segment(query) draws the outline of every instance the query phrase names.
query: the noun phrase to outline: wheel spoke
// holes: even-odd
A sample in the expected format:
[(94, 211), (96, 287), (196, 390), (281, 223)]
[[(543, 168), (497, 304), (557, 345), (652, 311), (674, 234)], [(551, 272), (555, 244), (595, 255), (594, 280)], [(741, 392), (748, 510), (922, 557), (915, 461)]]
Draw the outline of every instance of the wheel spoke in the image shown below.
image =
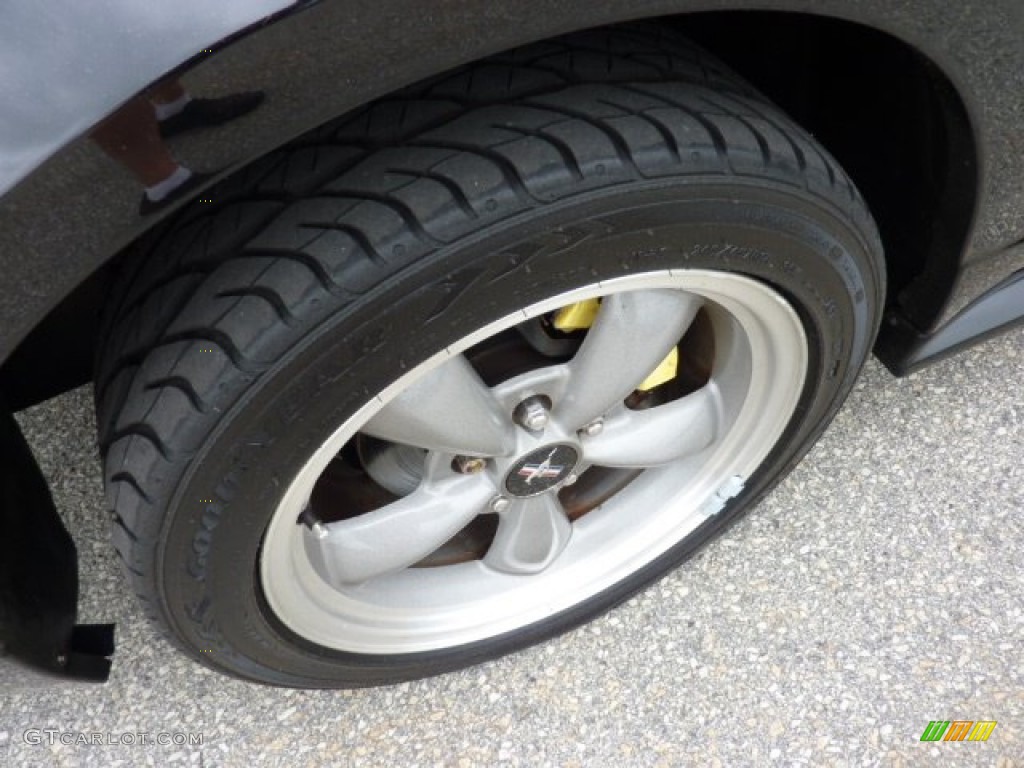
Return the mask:
[(556, 407), (556, 416), (563, 425), (572, 428), (582, 426), (601, 416), (609, 409), (628, 395), (662, 362), (685, 332), (702, 304), (701, 298), (693, 294), (670, 290), (648, 290), (614, 294), (604, 299), (594, 325), (589, 331), (575, 357), (568, 363), (569, 379), (566, 395)]
[(589, 463), (612, 467), (635, 468), (658, 466), (697, 453), (709, 446), (715, 438), (718, 420), (717, 390), (709, 385), (687, 396), (666, 404), (644, 410), (632, 411), (623, 408), (604, 421), (604, 430), (598, 436), (585, 438), (583, 444), (585, 460)]
[(460, 355), (433, 370), (389, 403), (364, 426), (363, 432), (378, 438), (443, 452), (483, 456), (506, 455), (514, 449), (514, 442), (509, 419), (504, 417), (492, 393), (467, 360)]
[(440, 547), (484, 510), (487, 499), (494, 493), (493, 485), (481, 476), (461, 476), (434, 482), (426, 482), (410, 495), (374, 511), (346, 520), (326, 524), (327, 536), (319, 541), (326, 572), (337, 585), (356, 584), (412, 565)]
[(558, 556), (566, 546), (572, 533), (572, 526), (556, 495), (551, 492), (538, 497), (514, 502), (506, 512), (500, 513), (500, 521), (496, 535), (484, 559), (484, 563), (494, 570), (515, 574), (535, 574), (547, 568)]

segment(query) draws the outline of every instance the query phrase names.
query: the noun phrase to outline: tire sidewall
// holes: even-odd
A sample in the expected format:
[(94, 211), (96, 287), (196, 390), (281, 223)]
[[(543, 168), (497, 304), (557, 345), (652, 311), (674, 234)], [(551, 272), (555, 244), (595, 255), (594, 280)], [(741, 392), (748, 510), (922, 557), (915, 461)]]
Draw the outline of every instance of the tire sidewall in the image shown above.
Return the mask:
[[(435, 674), (504, 654), (562, 632), (617, 604), (685, 559), (763, 495), (806, 451), (837, 410), (868, 353), (880, 317), (879, 255), (864, 231), (842, 211), (798, 189), (759, 180), (723, 183), (713, 178), (636, 183), (545, 205), (525, 216), (482, 230), (407, 264), (397, 265), (375, 288), (344, 304), (252, 383), (242, 398), (222, 417), (177, 483), (159, 541), (157, 577), (168, 621), (198, 649), (208, 649), (203, 660), (240, 675), (292, 686), (345, 686), (379, 684)], [(808, 375), (802, 396), (786, 432), (739, 497), (664, 554), (611, 589), (545, 621), (508, 634), (456, 648), (398, 656), (364, 656), (318, 647), (291, 633), (267, 608), (258, 582), (261, 539), (280, 500), (299, 469), (333, 432), (382, 389), (435, 353), (481, 327), (539, 301), (584, 285), (635, 273), (688, 269), (713, 270), (745, 275), (773, 285), (800, 315), (808, 341)]]

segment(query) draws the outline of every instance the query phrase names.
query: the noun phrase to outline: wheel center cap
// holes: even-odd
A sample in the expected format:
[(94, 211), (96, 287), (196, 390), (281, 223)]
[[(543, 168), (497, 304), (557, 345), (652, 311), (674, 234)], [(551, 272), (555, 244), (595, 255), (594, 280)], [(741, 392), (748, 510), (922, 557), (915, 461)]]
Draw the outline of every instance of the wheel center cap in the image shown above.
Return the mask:
[(538, 495), (547, 491), (559, 484), (573, 472), (579, 460), (579, 453), (574, 446), (567, 444), (549, 444), (531, 452), (514, 463), (506, 475), (504, 485), (510, 495), (521, 498)]

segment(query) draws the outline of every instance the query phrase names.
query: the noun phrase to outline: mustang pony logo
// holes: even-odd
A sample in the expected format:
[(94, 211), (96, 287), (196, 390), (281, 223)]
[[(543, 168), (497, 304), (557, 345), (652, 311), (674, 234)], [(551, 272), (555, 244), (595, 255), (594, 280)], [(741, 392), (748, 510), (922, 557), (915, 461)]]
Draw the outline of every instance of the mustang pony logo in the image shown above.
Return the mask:
[(558, 477), (564, 469), (564, 465), (552, 465), (551, 460), (558, 449), (556, 447), (551, 450), (544, 462), (537, 464), (534, 463), (526, 464), (518, 470), (517, 474), (525, 478), (528, 485), (532, 484), (533, 480), (537, 478), (551, 478)]

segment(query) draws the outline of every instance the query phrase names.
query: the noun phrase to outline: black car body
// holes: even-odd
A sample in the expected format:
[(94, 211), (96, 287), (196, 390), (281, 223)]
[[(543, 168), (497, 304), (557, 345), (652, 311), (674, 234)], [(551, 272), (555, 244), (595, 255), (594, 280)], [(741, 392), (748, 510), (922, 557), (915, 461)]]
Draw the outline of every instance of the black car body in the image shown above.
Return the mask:
[[(1024, 315), (1024, 83), (1024, 8), (1014, 0), (964, 4), (927, 0), (849, 2), (845, 0), (610, 0), (558, 2), (453, 0), (441, 3), (306, 1), (135, 3), (112, 0), (82, 4), (63, 1), (44, 5), (13, 5), (0, 11), (0, 88), (4, 108), (0, 123), (0, 384), (5, 420), (0, 575), (1, 658), (59, 675), (103, 677), (104, 671), (72, 651), (76, 562), (33, 461), (8, 414), (88, 381), (93, 375), (97, 327), (113, 277), (185, 207), (206, 205), (211, 184), (243, 176), (248, 164), (327, 121), (475, 60), (568, 33), (646, 20), (677, 28), (723, 60), (787, 111), (835, 156), (860, 188), (883, 236), (888, 276), (885, 318), (874, 352), (899, 376), (1020, 322)], [(102, 157), (88, 138), (93, 128), (122, 104), (173, 73), (198, 92), (264, 91), (267, 102), (238, 122), (182, 141), (177, 150), (192, 166), (213, 172), (210, 182), (151, 216), (138, 215), (139, 186), (124, 169)], [(94, 635), (83, 642), (84, 654), (107, 655), (111, 647)]]

